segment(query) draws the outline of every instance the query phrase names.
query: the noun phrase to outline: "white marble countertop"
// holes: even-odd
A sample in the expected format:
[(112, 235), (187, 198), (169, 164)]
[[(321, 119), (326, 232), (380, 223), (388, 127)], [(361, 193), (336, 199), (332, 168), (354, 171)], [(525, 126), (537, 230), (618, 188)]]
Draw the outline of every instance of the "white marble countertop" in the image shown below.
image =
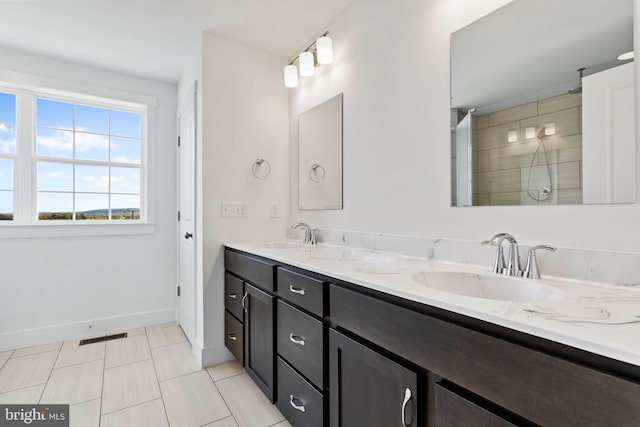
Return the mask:
[[(392, 295), (465, 315), (632, 364), (640, 367), (640, 290), (636, 288), (625, 288), (566, 279), (545, 277), (535, 281), (560, 290), (556, 296), (542, 302), (517, 302), (475, 298), (431, 289), (412, 280), (422, 272), (466, 272), (484, 274), (492, 274), (489, 267), (432, 260), (407, 256), (400, 254), (379, 252), (342, 246), (319, 244), (314, 247), (286, 248), (268, 248), (265, 242), (258, 243), (226, 244), (229, 247)], [(533, 279), (515, 279), (525, 281)]]

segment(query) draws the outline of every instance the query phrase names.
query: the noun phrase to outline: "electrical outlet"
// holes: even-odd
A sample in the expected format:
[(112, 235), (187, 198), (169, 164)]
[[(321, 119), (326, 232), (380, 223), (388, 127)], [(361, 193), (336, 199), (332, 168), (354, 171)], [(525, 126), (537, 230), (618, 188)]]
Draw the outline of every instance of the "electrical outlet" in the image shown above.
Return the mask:
[(242, 218), (248, 216), (248, 206), (247, 202), (221, 202), (221, 217), (226, 218)]
[(279, 203), (275, 202), (274, 201), (271, 205), (271, 218), (279, 218), (280, 216), (280, 210)]

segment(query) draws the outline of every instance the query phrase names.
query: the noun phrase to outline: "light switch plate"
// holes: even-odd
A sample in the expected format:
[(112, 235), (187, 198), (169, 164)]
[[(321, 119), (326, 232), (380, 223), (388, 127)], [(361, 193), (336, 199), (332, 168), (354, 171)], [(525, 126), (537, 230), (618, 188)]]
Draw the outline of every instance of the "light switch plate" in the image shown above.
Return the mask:
[(226, 218), (244, 218), (248, 216), (248, 206), (247, 202), (221, 202), (221, 217)]
[(280, 208), (279, 203), (275, 202), (274, 201), (271, 205), (271, 218), (279, 218), (280, 216)]

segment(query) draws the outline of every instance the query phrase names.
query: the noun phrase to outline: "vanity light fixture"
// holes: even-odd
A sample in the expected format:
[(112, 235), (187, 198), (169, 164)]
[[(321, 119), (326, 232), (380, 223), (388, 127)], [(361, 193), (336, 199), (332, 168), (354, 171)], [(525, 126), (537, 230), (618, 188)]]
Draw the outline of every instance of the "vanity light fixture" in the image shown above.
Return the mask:
[(536, 137), (536, 131), (535, 127), (527, 127), (525, 130), (525, 135), (526, 139), (532, 139)]
[(508, 138), (507, 138), (509, 143), (513, 143), (518, 141), (518, 131), (514, 130), (508, 132)]
[(293, 88), (297, 87), (299, 83), (298, 74), (298, 68), (294, 64), (297, 59), (300, 69), (300, 76), (308, 77), (314, 75), (314, 69), (321, 64), (327, 64), (331, 63), (333, 59), (332, 44), (332, 40), (328, 36), (329, 32), (325, 31), (317, 40), (312, 43), (297, 56), (287, 65), (284, 68), (284, 82), (286, 87)]
[(626, 52), (618, 56), (617, 58), (619, 61), (623, 61), (627, 60), (634, 59), (634, 51), (628, 51), (630, 52)]

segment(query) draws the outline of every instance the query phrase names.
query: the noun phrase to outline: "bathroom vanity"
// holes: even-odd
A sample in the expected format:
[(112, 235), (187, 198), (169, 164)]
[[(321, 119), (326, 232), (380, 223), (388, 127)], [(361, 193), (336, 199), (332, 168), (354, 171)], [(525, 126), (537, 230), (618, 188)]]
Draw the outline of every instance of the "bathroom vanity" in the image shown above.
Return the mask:
[[(486, 276), (489, 270), (469, 265), (449, 263), (328, 245), (309, 247), (283, 241), (277, 246), (262, 243), (228, 245), (225, 250), (226, 285), (225, 340), (230, 349), (270, 400), (274, 402), (293, 426), (486, 426), (533, 425), (556, 426), (640, 426), (640, 326), (637, 313), (640, 306), (640, 291), (561, 280), (534, 281), (557, 291), (525, 296), (518, 302), (460, 295), (428, 287), (431, 273)], [(608, 316), (588, 316), (595, 310), (606, 311)]]

